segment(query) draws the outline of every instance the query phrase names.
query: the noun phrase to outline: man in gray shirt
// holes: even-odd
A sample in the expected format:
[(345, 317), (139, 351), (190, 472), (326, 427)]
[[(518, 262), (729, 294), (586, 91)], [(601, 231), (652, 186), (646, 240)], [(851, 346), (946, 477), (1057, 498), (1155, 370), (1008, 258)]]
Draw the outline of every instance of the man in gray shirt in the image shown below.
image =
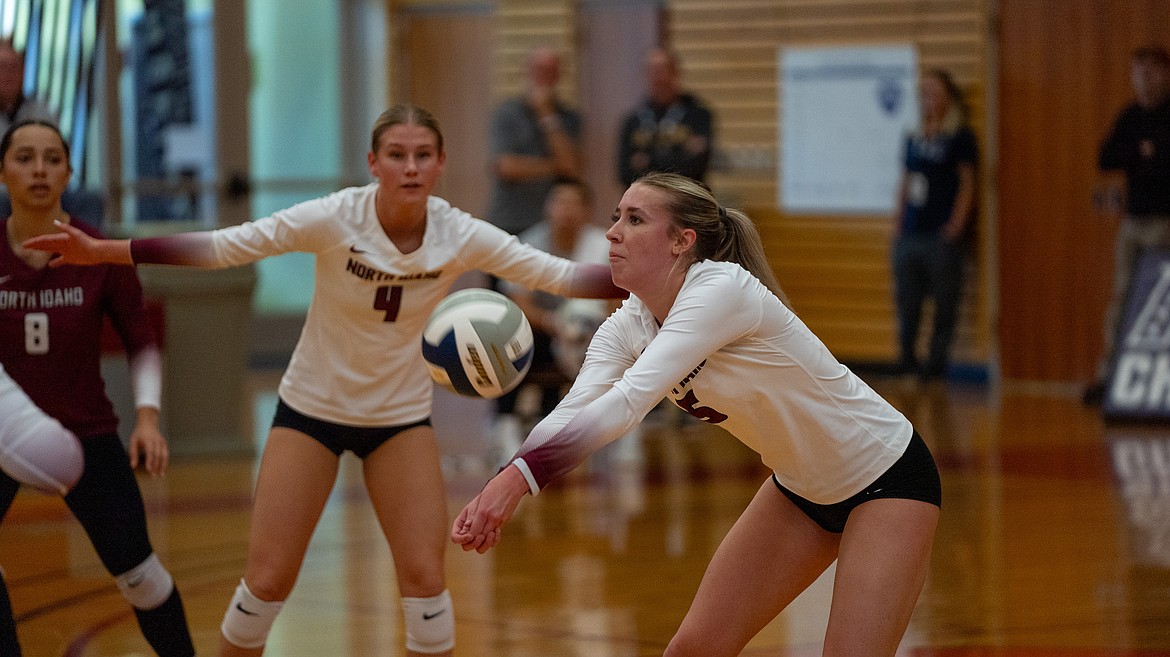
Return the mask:
[(490, 129), (491, 170), (494, 178), (487, 220), (513, 234), (518, 234), (541, 220), (545, 200), (554, 182), (560, 178), (579, 178), (581, 174), (581, 159), (579, 151), (581, 120), (578, 113), (556, 98), (556, 86), (560, 78), (561, 58), (552, 48), (540, 47), (529, 53), (526, 62), (526, 86), (523, 93), (505, 101), (495, 110)]

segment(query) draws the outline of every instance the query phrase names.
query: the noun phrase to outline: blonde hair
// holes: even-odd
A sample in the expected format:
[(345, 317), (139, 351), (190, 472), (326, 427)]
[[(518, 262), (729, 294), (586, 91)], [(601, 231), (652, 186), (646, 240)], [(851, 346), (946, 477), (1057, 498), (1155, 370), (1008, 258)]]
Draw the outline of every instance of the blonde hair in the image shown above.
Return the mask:
[(678, 174), (653, 172), (643, 175), (633, 183), (653, 187), (666, 195), (666, 209), (670, 215), (674, 232), (689, 229), (696, 231), (696, 239), (692, 250), (695, 263), (706, 259), (738, 263), (757, 278), (786, 305), (790, 307), (787, 297), (781, 288), (767, 260), (759, 234), (753, 221), (742, 211), (721, 206), (708, 188), (693, 179)]
[(444, 147), (443, 136), (437, 120), (430, 112), (420, 107), (410, 104), (396, 104), (383, 112), (375, 121), (372, 129), (371, 152), (378, 152), (380, 139), (386, 130), (396, 125), (417, 125), (429, 129), (436, 137), (438, 151), (442, 152)]

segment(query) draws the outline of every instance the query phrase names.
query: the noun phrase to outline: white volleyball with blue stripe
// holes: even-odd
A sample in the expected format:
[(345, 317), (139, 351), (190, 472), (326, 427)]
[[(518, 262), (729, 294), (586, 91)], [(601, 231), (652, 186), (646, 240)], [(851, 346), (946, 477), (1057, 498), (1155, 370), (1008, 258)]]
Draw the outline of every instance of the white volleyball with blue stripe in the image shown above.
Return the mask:
[(527, 319), (518, 306), (504, 295), (487, 289), (471, 288), (452, 292), (438, 304), (432, 313), (423, 332), (422, 352), (432, 379), (448, 389), (461, 395), (485, 398), (499, 397), (517, 387), (531, 366), (533, 350), (533, 335)]

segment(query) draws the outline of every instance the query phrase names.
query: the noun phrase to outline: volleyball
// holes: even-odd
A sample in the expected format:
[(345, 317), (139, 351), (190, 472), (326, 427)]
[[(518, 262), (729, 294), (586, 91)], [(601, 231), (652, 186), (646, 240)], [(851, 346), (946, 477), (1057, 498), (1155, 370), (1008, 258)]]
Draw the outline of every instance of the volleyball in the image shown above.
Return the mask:
[(533, 335), (526, 317), (518, 306), (504, 295), (487, 289), (471, 288), (451, 293), (439, 303), (429, 317), (422, 338), (422, 353), (431, 377), (435, 382), (460, 395), (491, 399), (500, 396), (518, 387), (531, 365), (533, 350)]

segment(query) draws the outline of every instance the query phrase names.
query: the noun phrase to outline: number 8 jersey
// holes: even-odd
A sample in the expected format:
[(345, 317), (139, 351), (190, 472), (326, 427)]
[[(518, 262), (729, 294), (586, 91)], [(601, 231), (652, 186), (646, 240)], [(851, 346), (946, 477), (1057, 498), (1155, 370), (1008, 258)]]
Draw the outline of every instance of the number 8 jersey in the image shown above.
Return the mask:
[[(146, 352), (158, 352), (143, 298), (143, 290), (133, 267), (113, 265), (47, 267), (37, 270), (15, 255), (7, 238), (0, 247), (0, 362), (9, 375), (39, 407), (81, 438), (116, 433), (119, 424), (101, 378), (102, 337), (104, 318), (108, 317), (131, 358)], [(97, 231), (76, 221), (72, 225), (97, 238), (101, 236)], [(0, 223), (7, 235), (7, 219)]]

